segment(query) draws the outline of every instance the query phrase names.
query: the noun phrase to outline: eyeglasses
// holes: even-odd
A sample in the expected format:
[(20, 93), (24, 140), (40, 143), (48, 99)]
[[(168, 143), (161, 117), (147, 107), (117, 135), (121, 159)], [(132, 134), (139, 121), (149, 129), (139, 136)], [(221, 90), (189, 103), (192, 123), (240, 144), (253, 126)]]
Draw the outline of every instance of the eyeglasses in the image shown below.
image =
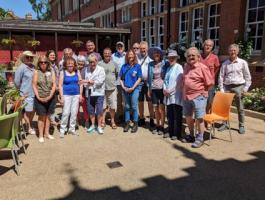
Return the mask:
[(133, 47), (133, 49), (139, 49), (139, 47)]
[(38, 63), (43, 64), (47, 64), (49, 62), (45, 61), (41, 61)]
[(190, 54), (192, 55), (187, 55), (188, 58), (197, 56), (195, 55)]
[(33, 59), (33, 57), (29, 56), (25, 56), (26, 59)]

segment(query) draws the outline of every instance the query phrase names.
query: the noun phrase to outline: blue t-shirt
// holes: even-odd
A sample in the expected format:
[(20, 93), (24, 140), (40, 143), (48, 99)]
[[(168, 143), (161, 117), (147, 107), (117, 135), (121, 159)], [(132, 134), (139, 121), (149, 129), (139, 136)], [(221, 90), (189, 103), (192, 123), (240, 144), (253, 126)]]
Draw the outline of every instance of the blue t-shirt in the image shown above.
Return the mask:
[[(132, 88), (137, 80), (140, 78), (142, 78), (142, 73), (141, 66), (139, 64), (135, 64), (135, 65), (131, 67), (129, 64), (123, 64), (119, 74), (120, 79), (125, 73), (125, 80), (123, 80), (124, 84), (125, 87)], [(137, 89), (139, 86), (138, 84)]]
[(79, 95), (80, 93), (79, 80), (77, 72), (72, 76), (68, 76), (64, 70), (63, 90), (63, 95)]

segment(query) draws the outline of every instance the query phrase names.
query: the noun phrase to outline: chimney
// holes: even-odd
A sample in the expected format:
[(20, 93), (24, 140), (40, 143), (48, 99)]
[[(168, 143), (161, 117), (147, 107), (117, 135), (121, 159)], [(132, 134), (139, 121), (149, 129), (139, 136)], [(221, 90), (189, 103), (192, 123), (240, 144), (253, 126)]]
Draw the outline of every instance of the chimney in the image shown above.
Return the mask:
[(28, 20), (32, 20), (32, 15), (33, 14), (29, 13), (25, 15), (25, 19)]

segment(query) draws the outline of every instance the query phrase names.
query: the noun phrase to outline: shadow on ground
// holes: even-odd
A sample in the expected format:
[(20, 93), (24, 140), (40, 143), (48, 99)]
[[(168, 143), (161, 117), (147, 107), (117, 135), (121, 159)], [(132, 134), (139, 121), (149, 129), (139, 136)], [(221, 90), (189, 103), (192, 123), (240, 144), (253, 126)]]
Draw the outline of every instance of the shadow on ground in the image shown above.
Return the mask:
[[(70, 199), (81, 200), (81, 199), (96, 200), (150, 200), (189, 200), (193, 199), (198, 200), (231, 200), (264, 200), (265, 196), (265, 152), (261, 151), (250, 153), (256, 158), (246, 161), (241, 161), (230, 159), (219, 161), (206, 159), (198, 153), (191, 152), (185, 148), (174, 145), (173, 146), (176, 150), (181, 151), (186, 158), (192, 159), (195, 163), (195, 167), (188, 168), (183, 170), (189, 175), (179, 178), (173, 180), (169, 180), (162, 176), (156, 176), (141, 180), (147, 185), (145, 187), (132, 190), (127, 192), (123, 191), (118, 187), (107, 188), (95, 191), (86, 189), (81, 187), (78, 180), (74, 175), (74, 171), (69, 164), (67, 172), (70, 177), (70, 182), (72, 186), (72, 192), (64, 197), (58, 199), (66, 200)], [(174, 168), (171, 173), (175, 173)]]

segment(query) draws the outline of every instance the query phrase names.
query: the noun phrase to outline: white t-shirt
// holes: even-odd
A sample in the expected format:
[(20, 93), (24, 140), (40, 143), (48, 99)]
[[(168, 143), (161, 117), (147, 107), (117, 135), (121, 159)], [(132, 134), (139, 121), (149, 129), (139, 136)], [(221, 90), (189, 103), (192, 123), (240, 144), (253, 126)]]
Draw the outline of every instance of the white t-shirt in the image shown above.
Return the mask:
[(143, 80), (146, 81), (148, 76), (148, 65), (152, 60), (149, 56), (145, 57), (147, 58), (138, 56), (137, 58), (138, 62), (139, 65), (140, 63), (142, 72)]

